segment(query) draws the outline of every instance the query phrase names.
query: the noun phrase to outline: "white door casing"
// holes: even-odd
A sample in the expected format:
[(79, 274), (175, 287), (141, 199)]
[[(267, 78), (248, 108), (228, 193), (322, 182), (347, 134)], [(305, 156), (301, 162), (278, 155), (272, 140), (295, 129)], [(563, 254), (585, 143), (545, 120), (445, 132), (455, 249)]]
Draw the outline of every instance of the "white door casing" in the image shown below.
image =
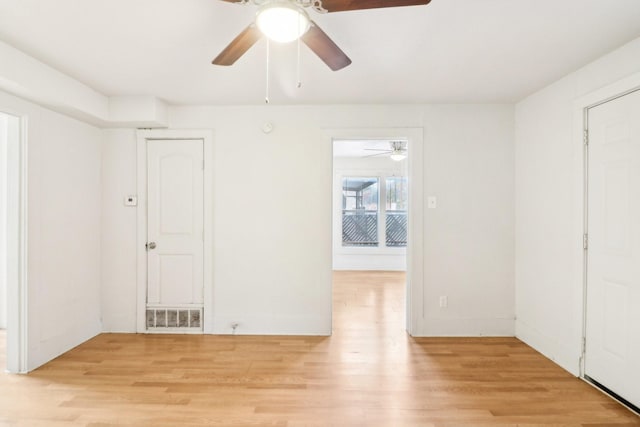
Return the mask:
[[(213, 238), (213, 136), (210, 130), (162, 130), (137, 130), (137, 194), (138, 198), (137, 221), (137, 300), (136, 332), (212, 333), (213, 328), (212, 306), (213, 300), (213, 264), (212, 260)], [(148, 328), (150, 315), (156, 319), (159, 326), (162, 313), (168, 326), (170, 318), (189, 319), (190, 326)], [(145, 245), (151, 242), (155, 242), (155, 249), (147, 251)], [(191, 324), (194, 315), (200, 315), (197, 324)]]
[[(409, 203), (407, 233), (408, 238), (406, 250), (406, 331), (413, 336), (424, 336), (424, 257), (423, 253), (424, 243), (424, 181), (423, 128), (413, 128), (408, 127), (404, 128), (324, 129), (329, 143), (333, 145), (333, 140), (360, 140), (373, 139), (396, 140), (407, 140), (410, 146), (411, 154), (407, 157), (408, 166), (407, 175), (409, 182)], [(327, 190), (331, 191), (332, 199), (336, 204), (336, 200), (333, 196), (333, 185)]]
[(7, 226), (6, 214), (7, 210), (7, 180), (8, 176), (7, 169), (8, 164), (7, 160), (8, 115), (4, 114), (0, 112), (0, 329), (6, 329), (6, 323), (7, 295), (6, 291), (7, 281), (6, 269), (8, 256), (6, 252), (7, 246), (6, 242)]
[(636, 406), (640, 406), (640, 90), (588, 109), (588, 192), (587, 213), (588, 251), (584, 374), (591, 378)]
[(16, 112), (7, 112), (5, 116), (6, 131), (4, 152), (6, 156), (5, 161), (5, 224), (0, 226), (5, 227), (5, 246), (6, 267), (5, 271), (7, 287), (6, 292), (6, 350), (6, 371), (13, 373), (26, 373), (29, 369), (28, 303), (27, 252), (27, 215), (28, 175), (27, 152), (28, 118)]

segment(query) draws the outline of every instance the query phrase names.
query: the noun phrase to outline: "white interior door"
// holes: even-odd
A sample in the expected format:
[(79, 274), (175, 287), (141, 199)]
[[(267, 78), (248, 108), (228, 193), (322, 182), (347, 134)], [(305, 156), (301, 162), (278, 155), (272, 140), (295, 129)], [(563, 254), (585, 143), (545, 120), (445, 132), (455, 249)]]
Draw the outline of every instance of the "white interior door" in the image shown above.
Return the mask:
[(640, 90), (590, 109), (588, 117), (589, 130), (588, 215), (587, 315), (586, 328), (585, 374), (636, 406), (640, 406)]
[(203, 251), (204, 247), (203, 140), (147, 140), (148, 201), (147, 238), (147, 329), (190, 328), (202, 329), (203, 288), (204, 280)]

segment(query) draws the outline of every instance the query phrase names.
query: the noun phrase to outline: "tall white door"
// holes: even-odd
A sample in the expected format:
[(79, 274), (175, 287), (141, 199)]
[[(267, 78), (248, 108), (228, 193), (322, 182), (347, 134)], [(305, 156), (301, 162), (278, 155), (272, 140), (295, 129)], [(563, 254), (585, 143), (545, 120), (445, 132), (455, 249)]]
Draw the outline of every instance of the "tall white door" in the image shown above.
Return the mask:
[(640, 90), (590, 109), (588, 117), (589, 128), (588, 217), (587, 307), (585, 366), (585, 374), (636, 406), (640, 406)]
[(148, 280), (147, 289), (147, 330), (177, 329), (202, 329), (203, 289), (203, 235), (204, 231), (203, 156), (203, 140), (148, 140), (147, 147), (148, 188), (147, 253)]

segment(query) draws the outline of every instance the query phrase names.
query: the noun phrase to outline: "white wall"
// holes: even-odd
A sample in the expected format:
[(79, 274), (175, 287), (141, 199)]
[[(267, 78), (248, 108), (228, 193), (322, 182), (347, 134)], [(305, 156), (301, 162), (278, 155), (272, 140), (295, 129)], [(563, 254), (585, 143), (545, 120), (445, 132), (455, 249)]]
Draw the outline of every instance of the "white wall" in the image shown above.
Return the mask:
[(28, 287), (28, 369), (32, 369), (61, 354), (100, 332), (100, 298), (101, 162), (102, 131), (78, 121), (48, 110), (0, 91), (0, 110), (26, 116), (28, 124), (28, 199), (27, 225), (28, 245), (27, 263)]
[(574, 136), (574, 101), (582, 96), (640, 70), (640, 38), (586, 66), (519, 102), (516, 107), (516, 309), (517, 316), (516, 333), (518, 337), (574, 374), (578, 375), (582, 330), (582, 145)]
[[(407, 161), (396, 162), (386, 156), (372, 158), (344, 157), (334, 157), (333, 162), (334, 177), (333, 182), (333, 262), (333, 270), (363, 270), (402, 271), (406, 270), (406, 248), (393, 247), (387, 248), (382, 239), (379, 247), (342, 247), (342, 177), (347, 176), (370, 176), (381, 177), (380, 190), (384, 184), (384, 177), (393, 176), (407, 176)], [(385, 201), (381, 195), (378, 207), (383, 210)], [(381, 230), (377, 230), (384, 240), (384, 224)], [(349, 141), (341, 141), (342, 144), (349, 144)]]
[[(424, 247), (425, 253), (425, 278), (424, 303), (425, 319), (423, 333), (427, 335), (514, 335), (514, 189), (513, 106), (450, 106), (434, 107), (425, 113), (426, 134), (425, 163), (425, 196), (437, 196), (437, 209), (426, 209)], [(439, 296), (447, 296), (449, 306), (445, 310), (438, 307)]]
[[(124, 196), (135, 195), (137, 191), (136, 172), (136, 132), (132, 129), (104, 130), (104, 141), (102, 155), (102, 204), (104, 211), (102, 218), (101, 297), (104, 330), (112, 332), (134, 332), (136, 328), (136, 232), (137, 208), (124, 206)], [(121, 274), (126, 271), (130, 274)]]
[[(514, 314), (513, 285), (514, 206), (513, 197), (513, 106), (501, 105), (445, 106), (353, 106), (173, 107), (168, 111), (171, 129), (214, 129), (214, 251), (213, 330), (217, 333), (230, 333), (230, 321), (240, 322), (238, 333), (275, 333), (328, 334), (331, 330), (331, 235), (332, 159), (331, 136), (326, 129), (422, 127), (425, 131), (425, 186), (427, 193), (439, 196), (439, 209), (425, 211), (425, 260), (424, 318), (417, 335), (513, 335)], [(103, 306), (106, 330), (135, 331), (135, 307), (127, 301), (134, 301), (136, 270), (127, 253), (135, 247), (135, 216), (122, 202), (135, 183), (135, 140), (133, 131), (108, 132), (104, 155), (103, 233), (105, 240), (103, 263)], [(449, 295), (449, 308), (438, 309), (438, 296)], [(269, 120), (275, 127), (271, 134), (262, 133), (262, 125)], [(115, 259), (107, 255), (123, 250)]]

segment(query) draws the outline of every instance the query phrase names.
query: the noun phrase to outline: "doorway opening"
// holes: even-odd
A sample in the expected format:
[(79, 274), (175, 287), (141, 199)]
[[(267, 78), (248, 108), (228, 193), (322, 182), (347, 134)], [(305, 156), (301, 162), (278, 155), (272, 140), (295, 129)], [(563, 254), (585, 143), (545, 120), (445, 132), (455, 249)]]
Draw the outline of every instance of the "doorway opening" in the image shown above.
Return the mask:
[(377, 138), (373, 139), (333, 139), (333, 179), (332, 192), (333, 208), (332, 253), (333, 275), (333, 332), (354, 328), (365, 330), (374, 325), (387, 332), (389, 327), (402, 331), (408, 329), (405, 319), (407, 286), (407, 254), (409, 214), (409, 170), (410, 142), (405, 138)]
[(21, 135), (22, 122), (20, 117), (0, 112), (0, 353), (0, 368), (15, 373), (26, 372), (26, 342), (25, 329), (26, 309), (26, 298), (24, 290), (25, 281), (24, 277), (23, 252), (25, 250), (23, 217), (24, 213), (24, 201), (23, 194), (25, 185)]

